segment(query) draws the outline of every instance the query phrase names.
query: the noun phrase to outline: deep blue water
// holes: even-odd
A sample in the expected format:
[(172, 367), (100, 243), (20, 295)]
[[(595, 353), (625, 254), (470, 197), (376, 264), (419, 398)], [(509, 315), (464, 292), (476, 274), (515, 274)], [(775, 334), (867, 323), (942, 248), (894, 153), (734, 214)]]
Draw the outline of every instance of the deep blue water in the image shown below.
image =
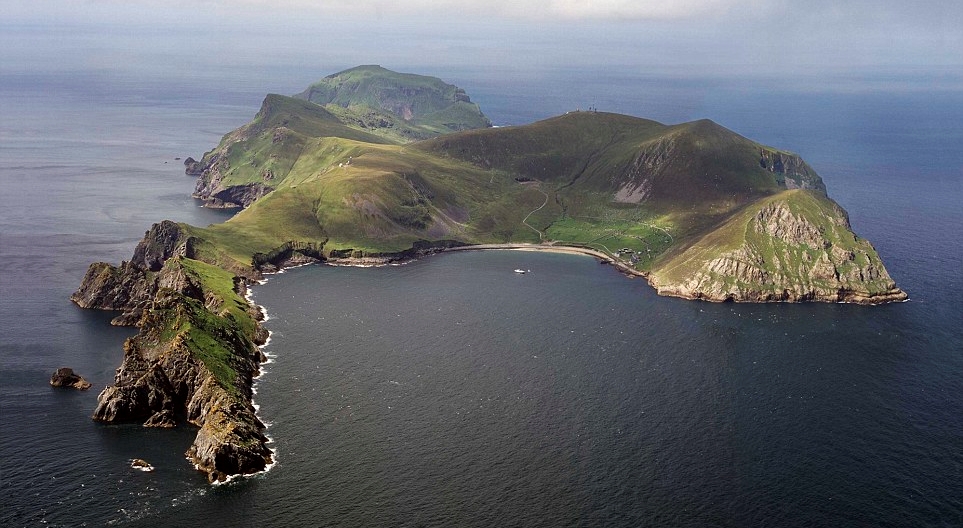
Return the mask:
[[(143, 525), (218, 522), (228, 525), (400, 525), (955, 526), (963, 524), (963, 253), (963, 94), (943, 91), (815, 91), (775, 82), (654, 77), (645, 73), (544, 69), (513, 80), (495, 70), (428, 70), (464, 87), (497, 124), (519, 124), (587, 105), (672, 122), (708, 117), (757, 141), (798, 152), (823, 176), (831, 195), (849, 211), (856, 232), (872, 241), (911, 302), (873, 308), (838, 305), (717, 305), (657, 297), (643, 281), (628, 279), (584, 257), (506, 252), (451, 254), (397, 267), (366, 269), (310, 267), (282, 273), (255, 290), (256, 301), (269, 309), (272, 359), (259, 383), (257, 399), (280, 461), (267, 475), (213, 488), (182, 459), (194, 430), (150, 431), (134, 426), (103, 427), (89, 420), (99, 388), (110, 382), (130, 330), (109, 327), (110, 314), (80, 310), (67, 301), (90, 262), (126, 260), (149, 224), (167, 218), (204, 225), (226, 219), (226, 214), (198, 208), (178, 157), (199, 156), (229, 130), (251, 119), (266, 92), (291, 93), (302, 89), (303, 68), (257, 78), (229, 69), (196, 80), (99, 71), (19, 69), (13, 65), (0, 79), (0, 525)], [(96, 385), (89, 393), (54, 390), (46, 382), (58, 366), (71, 366)], [(132, 457), (148, 459), (158, 469), (148, 475), (127, 467)], [(319, 65), (315, 78), (341, 68)], [(534, 270), (524, 277), (510, 273), (516, 266)]]

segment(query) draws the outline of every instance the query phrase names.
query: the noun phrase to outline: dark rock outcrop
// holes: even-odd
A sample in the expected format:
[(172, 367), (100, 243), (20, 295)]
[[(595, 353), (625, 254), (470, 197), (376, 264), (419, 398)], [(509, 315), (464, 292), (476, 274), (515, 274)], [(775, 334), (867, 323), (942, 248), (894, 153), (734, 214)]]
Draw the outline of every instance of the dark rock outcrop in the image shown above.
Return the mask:
[[(250, 184), (229, 186), (209, 196), (206, 206), (214, 208), (232, 208), (239, 207), (243, 208), (247, 207), (257, 200), (271, 192), (274, 188), (258, 183), (252, 183)], [(273, 173), (268, 172), (265, 176), (265, 181), (273, 179)]]
[(192, 157), (189, 157), (184, 160), (185, 173), (190, 176), (198, 176), (202, 173), (203, 169), (203, 165)]
[[(271, 460), (263, 425), (257, 418), (251, 401), (253, 377), (258, 370), (261, 354), (253, 339), (243, 335), (227, 322), (218, 322), (216, 328), (205, 328), (202, 301), (162, 288), (139, 323), (140, 333), (126, 342), (123, 362), (115, 376), (115, 383), (101, 391), (92, 419), (107, 423), (140, 422), (147, 427), (174, 427), (178, 414), (200, 428), (188, 455), (198, 468), (207, 473), (212, 482), (233, 475), (262, 471)], [(185, 324), (219, 338), (219, 345), (232, 351), (226, 365), (237, 374), (226, 384), (218, 378), (201, 356), (191, 334), (178, 333), (167, 339), (170, 327)]]
[(99, 262), (90, 265), (77, 291), (72, 294), (70, 299), (82, 308), (89, 308), (124, 312), (113, 320), (112, 324), (123, 326), (133, 326), (156, 291), (156, 275), (131, 262), (125, 262), (116, 267), (104, 262)]
[[(263, 425), (257, 418), (251, 401), (253, 380), (263, 356), (257, 345), (265, 341), (267, 333), (257, 322), (264, 317), (253, 305), (238, 311), (236, 306), (244, 307), (243, 295), (247, 279), (234, 275), (232, 293), (218, 293), (206, 280), (196, 269), (217, 269), (188, 259), (193, 255), (192, 240), (177, 223), (164, 221), (153, 226), (138, 245), (132, 260), (117, 267), (104, 263), (93, 263), (72, 300), (83, 307), (123, 311), (115, 320), (139, 326), (139, 333), (125, 342), (123, 363), (117, 370), (113, 384), (101, 391), (92, 419), (107, 423), (139, 422), (148, 427), (174, 427), (180, 416), (201, 429), (187, 455), (212, 481), (263, 470), (272, 460)], [(211, 280), (222, 283), (232, 275), (219, 269), (224, 278)]]
[(70, 368), (63, 367), (57, 369), (51, 377), (50, 381), (50, 385), (56, 387), (66, 387), (81, 390), (88, 390), (92, 384), (82, 377), (74, 373), (74, 371)]
[(171, 428), (176, 427), (177, 422), (173, 411), (165, 409), (154, 414), (146, 421), (143, 423), (144, 427), (159, 428)]
[(252, 264), (256, 270), (269, 273), (288, 267), (319, 262), (325, 260), (323, 244), (319, 244), (290, 241), (268, 253), (255, 253), (252, 258)]
[(154, 467), (149, 463), (145, 460), (137, 458), (131, 460), (130, 468), (146, 472), (150, 472), (154, 471)]
[(71, 295), (71, 300), (81, 307), (123, 312), (112, 320), (112, 324), (120, 326), (133, 326), (137, 324), (144, 311), (153, 300), (160, 287), (194, 295), (198, 294), (199, 286), (187, 279), (180, 267), (164, 271), (163, 263), (175, 256), (193, 258), (195, 239), (187, 235), (179, 224), (167, 220), (153, 225), (136, 247), (132, 259), (117, 266), (102, 262), (91, 264), (77, 291)]
[[(271, 192), (275, 188), (261, 183), (253, 183), (238, 185), (232, 185), (223, 183), (225, 176), (230, 170), (230, 164), (226, 158), (218, 153), (212, 153), (207, 155), (200, 161), (187, 166), (185, 172), (189, 175), (198, 177), (192, 197), (205, 201), (205, 207), (216, 208), (242, 208), (247, 207), (257, 200)], [(276, 177), (271, 170), (265, 170), (262, 175), (265, 182), (271, 181)]]
[(176, 255), (194, 259), (193, 239), (188, 236), (180, 225), (170, 220), (165, 220), (153, 225), (136, 247), (131, 261), (133, 264), (154, 272), (159, 271), (165, 261)]

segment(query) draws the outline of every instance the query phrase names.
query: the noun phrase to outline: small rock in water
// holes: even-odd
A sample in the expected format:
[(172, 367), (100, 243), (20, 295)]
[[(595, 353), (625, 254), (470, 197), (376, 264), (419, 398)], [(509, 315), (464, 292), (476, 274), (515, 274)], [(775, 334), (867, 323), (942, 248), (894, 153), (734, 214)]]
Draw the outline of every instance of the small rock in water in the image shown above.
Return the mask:
[(131, 468), (146, 472), (150, 472), (154, 471), (154, 467), (146, 461), (142, 459), (133, 459), (131, 462)]
[(80, 390), (88, 390), (92, 384), (82, 377), (74, 373), (74, 371), (70, 368), (63, 367), (57, 369), (50, 379), (50, 385), (56, 387), (68, 387)]

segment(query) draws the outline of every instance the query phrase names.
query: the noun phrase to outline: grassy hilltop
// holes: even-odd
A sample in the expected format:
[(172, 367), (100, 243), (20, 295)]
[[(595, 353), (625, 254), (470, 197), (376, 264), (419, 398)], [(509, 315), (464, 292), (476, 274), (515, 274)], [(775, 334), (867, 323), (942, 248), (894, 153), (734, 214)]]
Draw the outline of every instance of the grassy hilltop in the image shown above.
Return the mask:
[[(192, 232), (220, 254), (210, 259), (231, 258), (234, 268), (249, 265), (252, 254), (268, 254), (292, 243), (318, 248), (323, 257), (395, 255), (424, 244), (547, 243), (585, 246), (607, 253), (638, 272), (649, 274), (662, 293), (723, 300), (886, 299), (897, 291), (872, 247), (851, 234), (845, 213), (827, 197), (821, 178), (797, 155), (755, 143), (709, 120), (672, 125), (611, 113), (574, 112), (525, 126), (493, 128), (461, 90), (433, 78), (391, 72), (380, 67), (362, 66), (323, 79), (295, 98), (269, 94), (254, 121), (230, 134), (193, 169), (199, 176), (196, 196), (248, 207), (228, 223)], [(797, 214), (758, 217), (774, 198)], [(814, 225), (815, 235), (806, 239), (770, 240)], [(471, 119), (439, 127), (436, 116), (471, 115)], [(775, 231), (759, 228), (760, 222), (782, 222), (788, 225)], [(389, 116), (374, 127), (366, 117), (373, 112)]]
[(464, 90), (433, 77), (393, 72), (374, 64), (352, 68), (329, 76), (313, 84), (296, 97), (321, 105), (347, 123), (401, 140), (422, 139), (441, 134), (468, 129), (490, 127), (491, 123)]
[[(202, 230), (185, 226), (209, 248), (211, 262), (229, 258), (234, 269), (249, 266), (253, 254), (265, 255), (294, 243), (317, 248), (322, 256), (376, 257), (402, 253), (420, 244), (545, 243), (587, 246), (611, 255), (637, 271), (650, 275), (664, 293), (698, 297), (697, 284), (712, 285), (710, 298), (752, 300), (832, 298), (831, 291), (860, 291), (869, 298), (895, 289), (872, 247), (852, 236), (844, 212), (827, 197), (821, 178), (797, 155), (755, 143), (706, 119), (672, 126), (629, 116), (595, 112), (574, 112), (525, 126), (493, 128), (463, 91), (433, 78), (391, 72), (380, 67), (364, 66), (327, 77), (295, 98), (269, 94), (253, 122), (231, 133), (197, 165), (198, 197), (221, 200), (248, 207), (229, 222)], [(816, 226), (816, 239), (760, 242), (757, 216), (775, 197), (799, 215), (767, 216), (769, 222), (807, 223)], [(719, 261), (739, 257), (752, 266), (754, 276), (719, 280)], [(831, 280), (805, 281), (824, 254), (830, 257)], [(438, 127), (437, 116), (470, 115), (471, 119)], [(737, 249), (767, 243), (777, 250), (733, 254)], [(882, 272), (849, 273), (855, 262)], [(826, 225), (841, 226), (847, 236), (839, 236)], [(373, 125), (371, 111), (387, 117)], [(798, 266), (785, 259), (806, 258)]]
[[(322, 257), (386, 257), (433, 244), (546, 243), (585, 246), (607, 253), (638, 272), (650, 274), (657, 284), (683, 284), (740, 247), (759, 243), (748, 224), (775, 196), (807, 214), (779, 218), (790, 223), (808, 216), (815, 225), (823, 225), (828, 214), (849, 233), (845, 213), (827, 198), (821, 178), (797, 155), (758, 144), (708, 120), (672, 125), (611, 113), (574, 112), (525, 126), (493, 128), (461, 90), (430, 77), (394, 73), (379, 67), (363, 66), (324, 78), (295, 98), (269, 94), (252, 122), (229, 134), (192, 169), (199, 177), (196, 195), (212, 202), (246, 206), (233, 220), (203, 230), (184, 226), (198, 241), (199, 255), (237, 270), (252, 266), (252, 256), (273, 254), (300, 244)], [(754, 256), (753, 266), (766, 273), (736, 282), (745, 287), (754, 280), (774, 300), (809, 273), (806, 265), (787, 275), (785, 262)], [(448, 107), (471, 108), (470, 119), (442, 127), (424, 126), (430, 116), (451, 116)], [(893, 289), (885, 271), (862, 274), (869, 295)], [(872, 246), (845, 244), (835, 236), (836, 247), (860, 251), (859, 262), (883, 269)], [(788, 255), (816, 259), (796, 242)], [(421, 127), (419, 134), (399, 133), (399, 122)], [(373, 112), (389, 116), (377, 126), (365, 118)], [(804, 241), (823, 252), (828, 238)], [(739, 298), (746, 292), (716, 292), (720, 298)], [(666, 286), (662, 291), (687, 296), (699, 296)], [(860, 290), (859, 284), (846, 284), (844, 290)], [(825, 281), (818, 284), (828, 292), (834, 285)], [(838, 262), (845, 272), (852, 264)]]

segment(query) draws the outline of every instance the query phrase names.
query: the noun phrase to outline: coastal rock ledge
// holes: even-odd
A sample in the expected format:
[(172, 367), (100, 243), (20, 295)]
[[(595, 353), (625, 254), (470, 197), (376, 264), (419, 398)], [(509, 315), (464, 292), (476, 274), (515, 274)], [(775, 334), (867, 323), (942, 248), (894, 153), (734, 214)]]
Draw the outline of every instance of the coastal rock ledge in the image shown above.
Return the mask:
[(264, 425), (256, 416), (252, 400), (252, 383), (263, 357), (258, 345), (264, 343), (267, 333), (258, 323), (264, 316), (244, 299), (246, 281), (218, 267), (191, 259), (175, 223), (156, 223), (137, 247), (134, 258), (118, 267), (103, 263), (93, 263), (72, 300), (84, 307), (124, 312), (114, 323), (137, 325), (139, 333), (125, 342), (123, 360), (115, 375), (114, 384), (101, 391), (92, 419), (106, 423), (140, 423), (148, 427), (171, 427), (185, 421), (200, 428), (194, 442), (186, 454), (211, 482), (222, 481), (234, 475), (262, 472), (272, 460)]

